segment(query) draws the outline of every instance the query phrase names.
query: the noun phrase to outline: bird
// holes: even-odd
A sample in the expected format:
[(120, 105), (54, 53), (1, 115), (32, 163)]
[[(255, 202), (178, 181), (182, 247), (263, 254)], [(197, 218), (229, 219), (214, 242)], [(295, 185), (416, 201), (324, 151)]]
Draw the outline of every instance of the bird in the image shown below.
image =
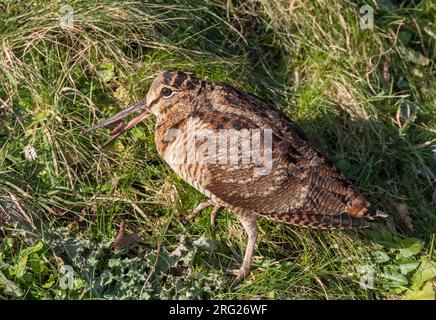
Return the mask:
[[(214, 228), (218, 213), (225, 208), (236, 216), (246, 233), (248, 239), (242, 263), (239, 268), (231, 271), (235, 276), (233, 284), (239, 284), (250, 274), (253, 255), (258, 235), (257, 219), (264, 218), (292, 225), (321, 229), (351, 229), (368, 227), (374, 218), (388, 216), (369, 203), (326, 155), (320, 152), (299, 126), (293, 121), (277, 106), (227, 84), (203, 80), (193, 74), (180, 71), (164, 71), (156, 75), (145, 97), (130, 107), (96, 125), (89, 127), (84, 133), (116, 124), (104, 146), (134, 126), (151, 116), (157, 117), (154, 134), (157, 151), (173, 171), (208, 198), (197, 206), (188, 218), (193, 218), (206, 207), (212, 206), (211, 223)], [(124, 119), (133, 113), (139, 113), (125, 125)]]

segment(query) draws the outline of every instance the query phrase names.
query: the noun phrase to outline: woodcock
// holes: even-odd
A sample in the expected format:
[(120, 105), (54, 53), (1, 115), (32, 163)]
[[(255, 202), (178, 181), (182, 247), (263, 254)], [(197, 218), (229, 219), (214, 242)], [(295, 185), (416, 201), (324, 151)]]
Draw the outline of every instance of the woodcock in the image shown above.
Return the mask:
[[(248, 234), (248, 243), (242, 265), (235, 273), (237, 284), (248, 275), (258, 232), (256, 224), (257, 217), (263, 217), (299, 226), (326, 229), (360, 228), (368, 226), (367, 219), (385, 215), (370, 205), (366, 200), (325, 155), (319, 152), (298, 126), (276, 107), (254, 96), (224, 84), (203, 81), (192, 75), (182, 72), (164, 72), (157, 75), (144, 99), (114, 116), (84, 131), (86, 132), (118, 123), (106, 144), (151, 115), (156, 116), (155, 139), (158, 152), (174, 171), (194, 187), (207, 196), (209, 200), (199, 205), (193, 212), (191, 218), (209, 205), (215, 206), (211, 218), (213, 227), (219, 209), (225, 208), (234, 213)], [(122, 120), (134, 112), (140, 113), (125, 125)]]

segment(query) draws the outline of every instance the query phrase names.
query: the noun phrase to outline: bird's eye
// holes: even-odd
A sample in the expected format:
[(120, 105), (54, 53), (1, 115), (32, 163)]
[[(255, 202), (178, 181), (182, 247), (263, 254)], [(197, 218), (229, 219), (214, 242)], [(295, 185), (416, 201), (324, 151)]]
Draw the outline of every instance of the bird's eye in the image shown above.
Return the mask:
[(164, 97), (170, 97), (172, 94), (173, 93), (171, 89), (166, 87), (163, 87), (161, 91), (161, 95)]

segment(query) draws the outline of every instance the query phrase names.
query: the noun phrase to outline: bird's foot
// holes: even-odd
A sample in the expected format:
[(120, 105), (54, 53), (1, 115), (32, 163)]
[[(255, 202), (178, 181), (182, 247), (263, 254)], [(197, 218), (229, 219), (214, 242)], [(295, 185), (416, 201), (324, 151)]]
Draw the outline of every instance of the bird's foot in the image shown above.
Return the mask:
[(209, 199), (199, 204), (191, 213), (191, 214), (181, 221), (183, 225), (186, 225), (197, 217), (201, 211), (210, 206), (214, 206), (214, 208), (212, 212), (211, 213), (211, 227), (213, 232), (215, 231), (216, 227), (216, 220), (218, 215), (220, 211), (223, 207), (222, 206), (217, 204), (211, 200)]
[(246, 266), (242, 265), (239, 269), (233, 269), (228, 271), (227, 273), (230, 275), (235, 276), (235, 277), (231, 285), (231, 287), (234, 287), (241, 283), (250, 273), (251, 269), (250, 266)]

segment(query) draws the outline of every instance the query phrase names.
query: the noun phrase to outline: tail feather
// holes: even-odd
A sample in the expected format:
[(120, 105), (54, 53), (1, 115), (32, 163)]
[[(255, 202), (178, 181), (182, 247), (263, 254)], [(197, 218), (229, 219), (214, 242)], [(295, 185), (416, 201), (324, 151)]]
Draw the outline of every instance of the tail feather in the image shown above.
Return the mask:
[(345, 229), (364, 228), (369, 226), (369, 223), (362, 218), (353, 217), (349, 214), (345, 212), (334, 215), (326, 215), (314, 213), (309, 211), (296, 210), (292, 210), (287, 212), (269, 214), (268, 217), (277, 220), (294, 225), (305, 227), (315, 228), (322, 229)]

